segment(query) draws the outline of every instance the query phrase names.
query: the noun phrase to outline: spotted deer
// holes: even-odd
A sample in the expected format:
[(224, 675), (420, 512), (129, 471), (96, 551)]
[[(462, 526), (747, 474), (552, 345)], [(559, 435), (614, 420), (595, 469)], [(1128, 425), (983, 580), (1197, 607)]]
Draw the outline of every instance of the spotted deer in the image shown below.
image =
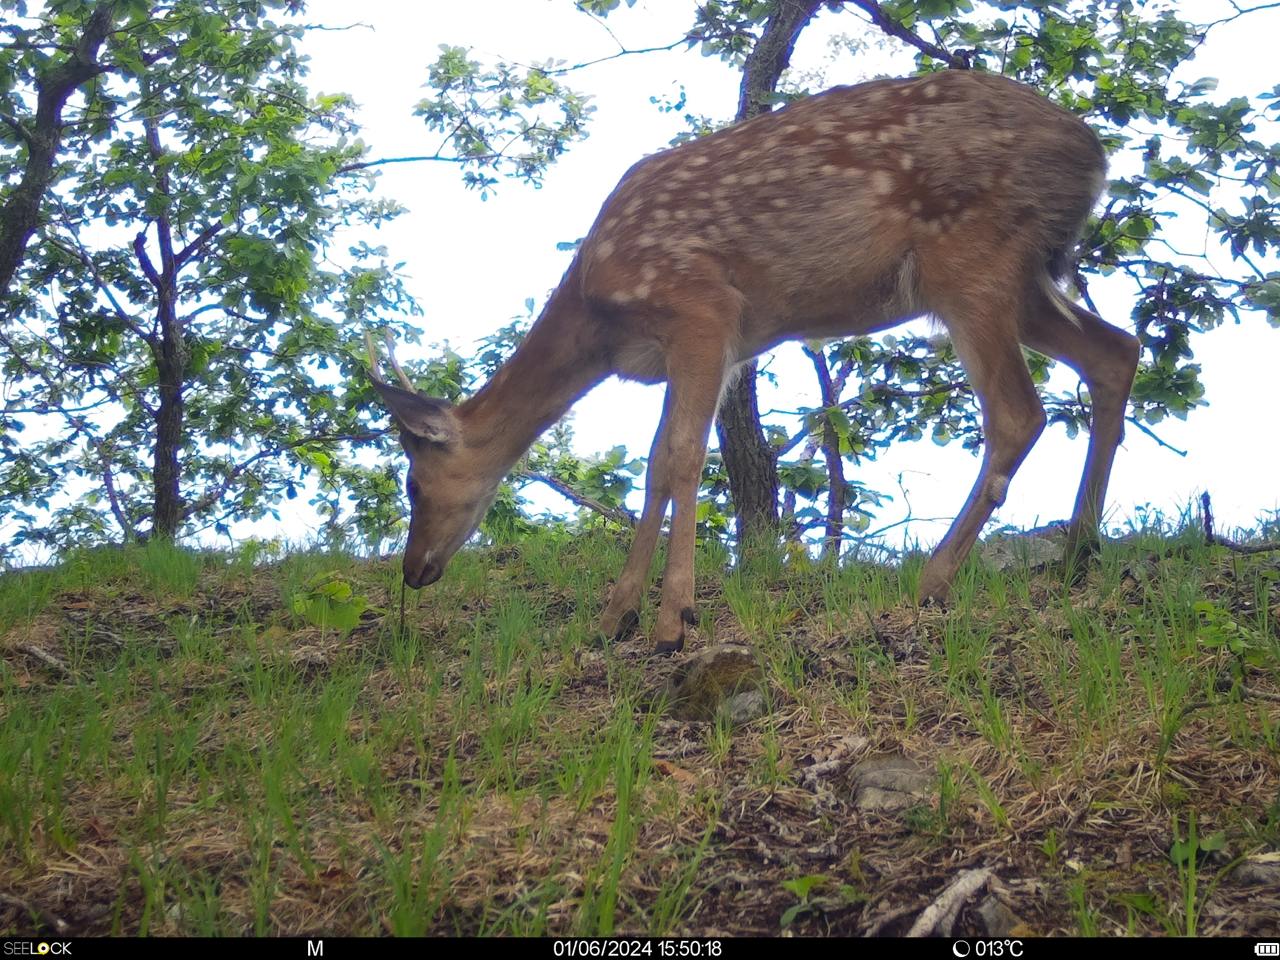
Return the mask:
[(1058, 288), (1083, 225), (1105, 182), (1104, 150), (1090, 127), (1026, 87), (997, 76), (957, 71), (837, 88), (636, 162), (609, 196), (561, 282), (518, 350), (481, 390), (458, 406), (383, 381), (370, 343), (376, 387), (395, 418), (409, 459), (408, 492), (412, 509), (402, 575), (410, 588), (433, 583), (480, 522), (500, 482), (535, 439), (595, 385), (610, 375), (668, 386), (649, 460), (644, 505), (631, 550), (599, 622), (604, 635), (617, 638), (634, 627), (667, 504), (674, 504), (661, 597), (653, 638), (658, 651), (679, 651), (694, 615), (695, 501), (709, 434), (722, 392), (739, 364), (785, 341), (870, 334), (927, 313), (945, 328), (980, 402), (985, 448), (977, 481), (956, 520), (921, 572), (921, 599), (946, 599), (949, 584), (1047, 421), (1019, 344), (1065, 362), (1082, 376), (1092, 401), (1092, 425), (1085, 466), (1067, 535), (1072, 552), (1093, 543), (1138, 358), (1138, 341), (1073, 302)]

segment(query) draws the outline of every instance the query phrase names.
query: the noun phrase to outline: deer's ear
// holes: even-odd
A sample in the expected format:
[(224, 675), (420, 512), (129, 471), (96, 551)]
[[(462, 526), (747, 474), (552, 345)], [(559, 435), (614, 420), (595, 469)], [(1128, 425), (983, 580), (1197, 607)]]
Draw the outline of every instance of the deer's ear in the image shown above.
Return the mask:
[(451, 444), (459, 438), (459, 427), (452, 405), (444, 400), (426, 397), (390, 384), (374, 381), (374, 386), (403, 432), (424, 441), (441, 444)]

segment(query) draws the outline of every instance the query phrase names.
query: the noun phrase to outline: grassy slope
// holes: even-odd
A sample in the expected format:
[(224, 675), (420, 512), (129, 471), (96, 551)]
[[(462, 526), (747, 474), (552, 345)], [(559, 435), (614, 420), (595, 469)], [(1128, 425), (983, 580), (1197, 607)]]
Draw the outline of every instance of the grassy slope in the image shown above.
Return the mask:
[[(882, 930), (899, 933), (962, 867), (991, 866), (1026, 927), (1037, 933), (1274, 933), (1280, 906), (1277, 890), (1240, 886), (1227, 875), (1232, 857), (1280, 848), (1280, 701), (1280, 588), (1275, 557), (1242, 558), (1180, 540), (1145, 539), (1109, 548), (1086, 584), (1068, 591), (1050, 575), (966, 568), (949, 611), (917, 610), (909, 600), (918, 564), (899, 572), (853, 564), (834, 572), (802, 561), (730, 573), (712, 550), (699, 555), (702, 629), (692, 642), (748, 641), (767, 664), (773, 711), (741, 730), (661, 719), (639, 707), (672, 662), (651, 659), (641, 637), (602, 651), (591, 645), (593, 616), (624, 552), (611, 538), (543, 536), (502, 550), (464, 553), (437, 587), (409, 597), (406, 633), (397, 630), (395, 566), (304, 553), (269, 564), (154, 548), (79, 554), (57, 570), (0, 577), (0, 933), (605, 933), (776, 934), (785, 916), (797, 933), (858, 933), (895, 908), (906, 912)], [(803, 778), (856, 734), (871, 740), (863, 754), (902, 753), (938, 768), (933, 797), (902, 816), (857, 811), (844, 777)], [(336, 572), (376, 606), (348, 636), (312, 625), (291, 610), (291, 599), (319, 572)], [(1174, 863), (1169, 845), (1192, 830), (1226, 849)], [(36, 659), (32, 647), (53, 655), (69, 673)]]

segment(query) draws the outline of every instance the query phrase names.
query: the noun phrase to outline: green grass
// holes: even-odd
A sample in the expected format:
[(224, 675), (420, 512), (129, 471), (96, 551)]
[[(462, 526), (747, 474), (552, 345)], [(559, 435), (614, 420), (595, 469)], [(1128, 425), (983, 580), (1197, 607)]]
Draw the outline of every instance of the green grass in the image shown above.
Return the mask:
[[(769, 714), (746, 727), (675, 722), (647, 710), (673, 662), (650, 657), (644, 636), (602, 650), (594, 645), (594, 620), (627, 549), (617, 537), (546, 533), (495, 549), (463, 551), (437, 586), (408, 596), (401, 630), (397, 565), (326, 553), (195, 553), (165, 545), (76, 552), (55, 568), (0, 576), (0, 884), (0, 934), (510, 934), (527, 935), (860, 933), (875, 921), (879, 904), (926, 906), (963, 866), (992, 865), (1030, 933), (1266, 935), (1275, 923), (1264, 902), (1229, 877), (1241, 857), (1280, 848), (1279, 574), (1274, 556), (1241, 557), (1205, 547), (1190, 533), (1110, 545), (1084, 583), (1069, 586), (1057, 572), (994, 571), (975, 558), (964, 568), (948, 609), (918, 609), (911, 598), (920, 565), (828, 564), (777, 554), (735, 568), (719, 546), (699, 552), (700, 647), (714, 640), (747, 643), (757, 651), (768, 678)], [(807, 784), (803, 773), (854, 735), (866, 740), (854, 757), (901, 753), (936, 771), (932, 792), (909, 810), (885, 815), (857, 811), (842, 774)], [(347, 586), (363, 612), (349, 631), (299, 602), (331, 584)], [(655, 586), (640, 629), (652, 626)], [(910, 914), (883, 932), (905, 931)]]

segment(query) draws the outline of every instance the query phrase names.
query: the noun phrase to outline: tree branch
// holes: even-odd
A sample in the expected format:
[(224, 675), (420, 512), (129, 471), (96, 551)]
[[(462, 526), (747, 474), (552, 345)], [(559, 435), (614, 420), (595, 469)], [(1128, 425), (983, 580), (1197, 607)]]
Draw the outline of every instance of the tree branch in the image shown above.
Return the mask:
[(1201, 496), (1203, 526), (1207, 544), (1221, 546), (1235, 552), (1243, 554), (1254, 554), (1280, 550), (1280, 543), (1274, 542), (1265, 542), (1257, 544), (1242, 544), (1232, 539), (1215, 534), (1213, 515), (1211, 509), (1211, 501), (1209, 491), (1204, 491)]
[(197, 499), (186, 503), (182, 512), (183, 521), (217, 503), (235, 481), (249, 469), (253, 464), (269, 458), (280, 455), (288, 450), (314, 443), (360, 442), (375, 439), (384, 435), (388, 431), (376, 431), (356, 434), (327, 434), (313, 435), (272, 445), (259, 451), (233, 467), (216, 487), (207, 491)]
[(7, 112), (0, 111), (0, 122), (11, 128), (28, 147), (31, 147), (34, 139), (32, 134), (21, 123), (18, 119)]
[(875, 26), (888, 35), (896, 38), (940, 61), (944, 62), (954, 69), (969, 69), (971, 65), (969, 57), (964, 54), (954, 54), (935, 44), (929, 42), (899, 23), (887, 14), (876, 0), (849, 0), (852, 4), (865, 12)]
[(1126, 417), (1127, 422), (1132, 424), (1162, 447), (1169, 450), (1182, 457), (1187, 456), (1187, 451), (1175, 447), (1165, 441), (1139, 420), (1135, 417)]
[(573, 502), (618, 523), (635, 528), (636, 518), (629, 511), (608, 506), (575, 490), (565, 482), (553, 476), (544, 473), (531, 471), (523, 471), (515, 474), (515, 479), (542, 483)]
[(133, 241), (133, 249), (138, 262), (149, 282), (158, 290), (162, 287), (162, 281), (146, 250), (146, 236), (145, 229), (136, 235)]
[(218, 222), (207, 227), (193, 240), (174, 255), (177, 268), (183, 266), (191, 257), (200, 252), (225, 228), (225, 224)]
[(23, 261), (27, 245), (38, 224), (40, 208), (53, 178), (63, 131), (62, 112), (74, 91), (107, 69), (96, 61), (97, 53), (111, 28), (117, 3), (103, 2), (94, 8), (87, 20), (80, 38), (71, 54), (38, 76), (35, 123), (23, 136), (27, 147), (27, 161), (21, 181), (9, 192), (0, 210), (0, 298), (7, 294), (14, 275)]

